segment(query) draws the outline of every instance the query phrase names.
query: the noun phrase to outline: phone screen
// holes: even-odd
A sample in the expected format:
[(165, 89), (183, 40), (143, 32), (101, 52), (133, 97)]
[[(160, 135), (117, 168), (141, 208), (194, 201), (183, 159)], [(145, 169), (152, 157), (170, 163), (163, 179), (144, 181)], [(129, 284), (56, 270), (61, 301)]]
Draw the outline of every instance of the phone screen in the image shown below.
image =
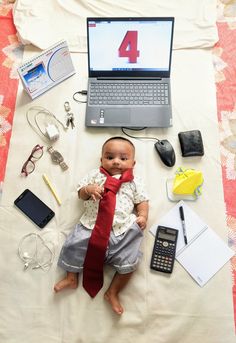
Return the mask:
[(38, 226), (41, 228), (45, 227), (50, 220), (54, 217), (55, 213), (41, 200), (32, 192), (28, 189), (26, 189), (14, 202), (15, 205), (26, 215)]

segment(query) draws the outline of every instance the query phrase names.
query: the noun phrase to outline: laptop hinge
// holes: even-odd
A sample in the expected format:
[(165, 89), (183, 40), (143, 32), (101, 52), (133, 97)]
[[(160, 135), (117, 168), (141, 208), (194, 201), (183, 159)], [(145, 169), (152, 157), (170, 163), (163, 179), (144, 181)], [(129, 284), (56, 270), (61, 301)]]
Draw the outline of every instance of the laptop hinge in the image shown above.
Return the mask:
[(160, 78), (154, 77), (98, 77), (95, 79), (100, 80), (162, 80), (162, 78), (158, 77)]

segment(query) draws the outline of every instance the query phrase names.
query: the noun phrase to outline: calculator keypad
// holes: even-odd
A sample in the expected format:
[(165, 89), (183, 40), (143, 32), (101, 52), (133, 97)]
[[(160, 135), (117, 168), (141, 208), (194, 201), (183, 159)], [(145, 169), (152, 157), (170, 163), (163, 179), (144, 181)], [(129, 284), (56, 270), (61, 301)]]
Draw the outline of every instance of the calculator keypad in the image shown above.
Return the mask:
[(154, 245), (153, 250), (150, 268), (155, 270), (167, 273), (171, 273), (173, 269), (176, 248), (177, 236), (176, 234), (176, 238), (172, 241), (169, 241), (165, 239), (161, 238), (158, 238), (158, 234), (157, 234)]

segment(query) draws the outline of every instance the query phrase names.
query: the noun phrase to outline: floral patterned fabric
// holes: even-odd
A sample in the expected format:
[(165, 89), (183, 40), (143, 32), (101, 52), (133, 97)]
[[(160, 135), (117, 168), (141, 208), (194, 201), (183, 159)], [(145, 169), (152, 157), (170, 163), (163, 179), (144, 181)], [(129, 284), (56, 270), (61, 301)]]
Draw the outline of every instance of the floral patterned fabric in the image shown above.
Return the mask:
[[(218, 18), (217, 23), (219, 39), (213, 50), (213, 58), (215, 69), (215, 75), (217, 95), (217, 112), (219, 125), (221, 150), (221, 160), (224, 195), (226, 209), (229, 243), (230, 247), (236, 251), (236, 163), (236, 71), (235, 67), (236, 55), (236, 0), (222, 0), (218, 2)], [(236, 255), (231, 259), (232, 279), (232, 289), (234, 309), (235, 324), (236, 326)]]
[(4, 178), (11, 133), (17, 90), (19, 81), (16, 69), (22, 58), (23, 52), (23, 47), (17, 37), (15, 27), (13, 23), (12, 10), (13, 5), (8, 2), (10, 1), (0, 1), (0, 76), (1, 74), (0, 81), (0, 185), (2, 185)]

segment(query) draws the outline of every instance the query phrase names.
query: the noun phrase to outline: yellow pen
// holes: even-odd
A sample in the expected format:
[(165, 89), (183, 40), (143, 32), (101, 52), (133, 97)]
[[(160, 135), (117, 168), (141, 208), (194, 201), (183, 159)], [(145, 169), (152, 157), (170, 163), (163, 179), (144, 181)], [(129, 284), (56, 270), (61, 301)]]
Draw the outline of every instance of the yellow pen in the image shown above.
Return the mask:
[(56, 200), (59, 205), (61, 205), (61, 201), (56, 192), (51, 183), (46, 175), (47, 174), (43, 174), (42, 176), (45, 182), (49, 188)]

